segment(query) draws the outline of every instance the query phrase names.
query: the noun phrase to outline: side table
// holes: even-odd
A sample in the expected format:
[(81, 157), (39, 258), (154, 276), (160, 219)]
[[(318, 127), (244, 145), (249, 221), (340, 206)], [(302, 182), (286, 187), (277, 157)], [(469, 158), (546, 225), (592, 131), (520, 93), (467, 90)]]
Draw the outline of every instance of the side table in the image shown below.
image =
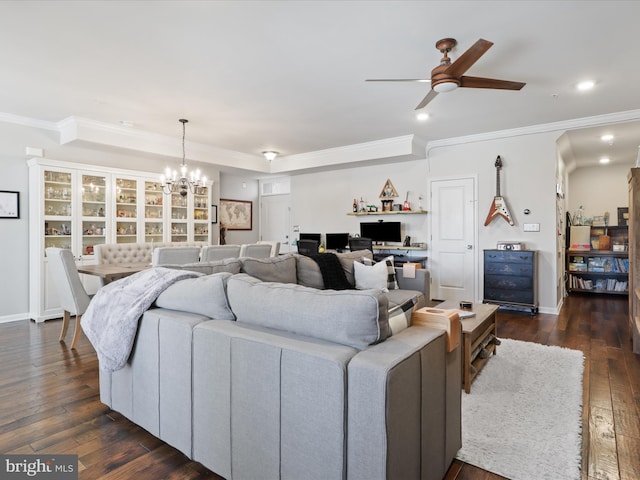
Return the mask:
[[(490, 357), (482, 358), (480, 356), (472, 357), (473, 352), (492, 334), (497, 338), (497, 313), (499, 306), (497, 305), (473, 303), (471, 311), (475, 312), (475, 316), (467, 318), (461, 320), (463, 340), (463, 349), (462, 353), (463, 357), (462, 373), (464, 389), (466, 393), (470, 393), (471, 388), (471, 384), (474, 379), (488, 361)], [(459, 309), (459, 302), (449, 300), (435, 306), (435, 308), (448, 309)], [(496, 354), (496, 346), (495, 342), (490, 342), (485, 348), (494, 355)]]

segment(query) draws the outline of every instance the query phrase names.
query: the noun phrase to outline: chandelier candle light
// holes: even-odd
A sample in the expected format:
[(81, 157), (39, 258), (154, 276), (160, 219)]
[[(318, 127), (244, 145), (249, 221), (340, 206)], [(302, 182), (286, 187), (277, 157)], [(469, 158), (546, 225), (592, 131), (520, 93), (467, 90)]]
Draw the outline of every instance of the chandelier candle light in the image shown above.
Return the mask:
[(174, 192), (178, 192), (182, 196), (186, 196), (188, 192), (195, 193), (196, 189), (206, 185), (206, 177), (200, 178), (200, 171), (198, 168), (195, 172), (191, 172), (189, 178), (187, 176), (187, 168), (185, 160), (185, 134), (187, 119), (179, 119), (183, 126), (182, 145), (182, 163), (180, 169), (180, 174), (179, 178), (176, 170), (171, 171), (170, 167), (167, 167), (165, 174), (161, 176), (161, 181), (163, 192), (168, 195)]

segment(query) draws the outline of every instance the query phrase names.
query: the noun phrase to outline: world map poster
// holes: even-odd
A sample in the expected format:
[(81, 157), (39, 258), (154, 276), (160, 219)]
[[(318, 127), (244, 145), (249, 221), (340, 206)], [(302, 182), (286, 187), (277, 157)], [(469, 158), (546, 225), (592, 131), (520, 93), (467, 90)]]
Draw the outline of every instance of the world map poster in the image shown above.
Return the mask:
[(252, 201), (221, 199), (220, 202), (220, 225), (228, 230), (252, 230)]

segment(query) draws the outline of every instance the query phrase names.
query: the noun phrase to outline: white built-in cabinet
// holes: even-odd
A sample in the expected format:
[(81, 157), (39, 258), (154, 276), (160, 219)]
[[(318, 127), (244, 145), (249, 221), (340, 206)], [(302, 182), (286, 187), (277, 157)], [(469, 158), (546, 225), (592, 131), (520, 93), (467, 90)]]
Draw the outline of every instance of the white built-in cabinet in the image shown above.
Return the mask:
[[(63, 316), (56, 293), (49, 276), (45, 251), (47, 247), (71, 248), (78, 264), (95, 264), (94, 247), (99, 244), (114, 243), (205, 241), (210, 243), (210, 225), (211, 186), (201, 187), (193, 194), (182, 197), (178, 194), (164, 195), (157, 175), (152, 173), (131, 171), (45, 159), (31, 159), (27, 162), (29, 169), (30, 284), (30, 317), (38, 322)], [(96, 292), (101, 285), (96, 276), (80, 275), (89, 294)]]

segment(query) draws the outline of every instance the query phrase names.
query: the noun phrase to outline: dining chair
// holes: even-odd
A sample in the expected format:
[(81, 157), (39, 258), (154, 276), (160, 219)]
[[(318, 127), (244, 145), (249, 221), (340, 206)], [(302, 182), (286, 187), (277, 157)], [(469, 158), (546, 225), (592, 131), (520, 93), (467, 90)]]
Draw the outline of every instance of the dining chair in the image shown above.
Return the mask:
[(240, 257), (241, 245), (208, 245), (202, 247), (200, 258), (200, 262), (223, 260), (229, 258), (236, 258)]
[(159, 247), (154, 249), (152, 255), (152, 265), (153, 267), (165, 265), (182, 265), (188, 263), (198, 262), (200, 258), (201, 246), (186, 246), (184, 247)]
[(298, 253), (305, 256), (309, 256), (318, 254), (319, 243), (317, 240), (305, 239), (299, 239), (297, 245)]
[(45, 250), (54, 287), (57, 291), (61, 306), (64, 310), (62, 328), (59, 340), (63, 341), (68, 329), (70, 317), (75, 315), (75, 328), (71, 348), (75, 349), (80, 333), (81, 329), (80, 325), (81, 317), (88, 308), (91, 298), (87, 293), (81, 281), (75, 262), (73, 254), (70, 249), (65, 249), (50, 247)]
[(271, 256), (272, 245), (268, 244), (259, 244), (244, 244), (241, 246), (240, 257), (261, 258), (267, 258)]
[(271, 245), (271, 249), (270, 256), (273, 257), (278, 256), (280, 248), (280, 242), (278, 241), (273, 241), (261, 240), (256, 243), (258, 244), (267, 244)]

